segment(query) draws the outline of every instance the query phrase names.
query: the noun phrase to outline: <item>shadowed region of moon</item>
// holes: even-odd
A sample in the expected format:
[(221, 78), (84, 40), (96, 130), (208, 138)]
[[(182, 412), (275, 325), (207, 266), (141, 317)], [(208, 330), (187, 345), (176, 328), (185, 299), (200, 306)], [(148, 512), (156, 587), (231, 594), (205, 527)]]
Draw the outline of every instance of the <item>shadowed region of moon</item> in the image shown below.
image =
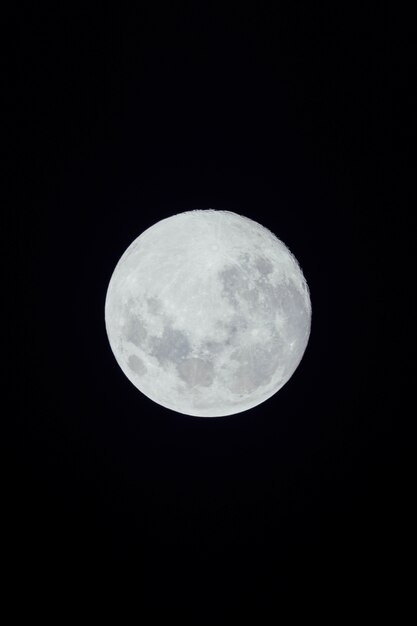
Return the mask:
[(105, 319), (109, 342), (119, 364), (127, 377), (141, 392), (160, 405), (188, 415), (207, 417), (230, 415), (255, 407), (272, 396), (289, 380), (301, 360), (309, 339), (311, 320), (311, 306), (308, 287), (298, 263), (287, 247), (268, 230), (252, 220), (227, 211), (200, 210), (182, 213), (158, 222), (135, 239), (122, 256), (112, 275), (106, 296)]

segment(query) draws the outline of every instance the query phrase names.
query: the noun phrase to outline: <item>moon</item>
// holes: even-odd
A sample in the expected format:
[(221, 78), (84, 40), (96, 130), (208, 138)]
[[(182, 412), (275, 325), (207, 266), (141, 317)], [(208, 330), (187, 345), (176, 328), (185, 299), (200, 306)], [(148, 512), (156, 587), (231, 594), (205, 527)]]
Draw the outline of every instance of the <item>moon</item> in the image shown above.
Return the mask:
[(111, 349), (119, 366), (133, 385), (148, 398), (162, 406), (182, 414), (201, 417), (215, 417), (231, 415), (253, 408), (273, 396), (290, 379), (300, 362), (308, 342), (311, 326), (311, 304), (309, 290), (301, 269), (293, 254), (271, 231), (250, 219), (229, 211), (207, 209), (183, 212), (159, 221), (139, 235), (124, 252), (116, 266), (109, 282), (105, 304), (105, 325)]

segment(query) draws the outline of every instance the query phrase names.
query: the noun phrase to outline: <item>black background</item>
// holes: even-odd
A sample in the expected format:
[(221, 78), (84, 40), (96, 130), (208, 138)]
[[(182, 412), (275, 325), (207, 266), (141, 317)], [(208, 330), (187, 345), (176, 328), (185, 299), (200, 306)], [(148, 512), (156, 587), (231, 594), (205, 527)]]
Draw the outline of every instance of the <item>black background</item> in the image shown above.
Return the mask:
[[(409, 274), (413, 234), (408, 147), (414, 128), (410, 95), (413, 30), (410, 17), (378, 9), (356, 15), (340, 8), (283, 9), (264, 5), (228, 10), (191, 4), (184, 8), (141, 4), (135, 8), (30, 8), (16, 14), (10, 56), (17, 61), (7, 95), (11, 113), (18, 120), (8, 149), (17, 182), (6, 222), (7, 254), (5, 287), (13, 296), (10, 302), (11, 376), (7, 379), (23, 432), (18, 441), (17, 538), (21, 576), (31, 589), (54, 584), (71, 590), (87, 574), (92, 589), (103, 572), (109, 582), (124, 575), (138, 591), (158, 589), (156, 606), (167, 604), (167, 588), (180, 606), (199, 596), (202, 615), (217, 603), (237, 609), (251, 602), (267, 608), (294, 590), (301, 606), (311, 596), (324, 605), (343, 596), (342, 608), (364, 599), (384, 607), (396, 585), (407, 595), (406, 567), (410, 557), (412, 439), (408, 431), (412, 413), (405, 400), (411, 380), (413, 284)], [(300, 263), (311, 291), (313, 314), (310, 342), (297, 372), (279, 393), (257, 408), (234, 416), (215, 419), (191, 418), (160, 407), (138, 392), (124, 376), (111, 353), (103, 324), (106, 288), (116, 263), (130, 242), (152, 224), (177, 212), (200, 208), (226, 209), (245, 215), (270, 229), (287, 244)]]

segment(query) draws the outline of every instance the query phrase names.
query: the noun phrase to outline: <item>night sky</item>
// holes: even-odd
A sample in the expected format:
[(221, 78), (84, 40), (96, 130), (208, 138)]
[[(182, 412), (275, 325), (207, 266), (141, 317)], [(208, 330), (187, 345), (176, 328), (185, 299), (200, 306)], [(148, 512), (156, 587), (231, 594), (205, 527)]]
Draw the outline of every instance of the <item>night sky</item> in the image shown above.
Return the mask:
[[(198, 595), (202, 614), (215, 602), (232, 610), (277, 604), (292, 591), (304, 603), (310, 595), (327, 605), (332, 597), (345, 598), (342, 607), (363, 599), (384, 603), (410, 556), (413, 439), (408, 431), (412, 412), (404, 398), (413, 381), (410, 367), (414, 346), (415, 285), (408, 274), (414, 241), (410, 195), (411, 163), (406, 151), (415, 127), (410, 99), (412, 26), (406, 17), (379, 11), (354, 15), (345, 10), (261, 8), (224, 10), (188, 4), (187, 8), (140, 5), (130, 9), (33, 7), (16, 13), (10, 56), (15, 63), (6, 100), (17, 123), (8, 148), (14, 173), (13, 199), (6, 217), (6, 282), (11, 363), (6, 382), (21, 429), (17, 449), (16, 492), (18, 501), (14, 545), (26, 586), (32, 589), (65, 579), (66, 590), (86, 575), (92, 579), (124, 575), (132, 584), (144, 574), (144, 590), (159, 589), (156, 607), (168, 602), (168, 587), (179, 607)], [(110, 349), (104, 326), (105, 291), (116, 263), (130, 242), (155, 222), (182, 211), (208, 208), (229, 210), (250, 217), (274, 232), (295, 253), (310, 287), (313, 313), (311, 338), (299, 368), (280, 392), (258, 407), (233, 416), (211, 419), (189, 417), (158, 406), (135, 389), (119, 368)]]

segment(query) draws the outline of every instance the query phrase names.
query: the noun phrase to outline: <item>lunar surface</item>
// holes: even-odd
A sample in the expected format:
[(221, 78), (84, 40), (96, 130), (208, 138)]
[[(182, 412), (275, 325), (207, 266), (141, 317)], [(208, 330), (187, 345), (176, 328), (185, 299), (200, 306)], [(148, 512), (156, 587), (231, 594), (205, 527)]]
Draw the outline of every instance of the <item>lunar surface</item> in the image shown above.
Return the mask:
[(291, 377), (301, 360), (309, 339), (311, 323), (311, 306), (308, 286), (295, 257), (277, 237), (257, 222), (229, 211), (196, 210), (181, 213), (160, 221), (142, 233), (124, 252), (111, 277), (105, 302), (105, 324), (111, 348), (121, 369), (134, 386), (153, 401), (174, 411), (192, 416), (213, 417), (235, 414), (259, 405), (278, 391)]

